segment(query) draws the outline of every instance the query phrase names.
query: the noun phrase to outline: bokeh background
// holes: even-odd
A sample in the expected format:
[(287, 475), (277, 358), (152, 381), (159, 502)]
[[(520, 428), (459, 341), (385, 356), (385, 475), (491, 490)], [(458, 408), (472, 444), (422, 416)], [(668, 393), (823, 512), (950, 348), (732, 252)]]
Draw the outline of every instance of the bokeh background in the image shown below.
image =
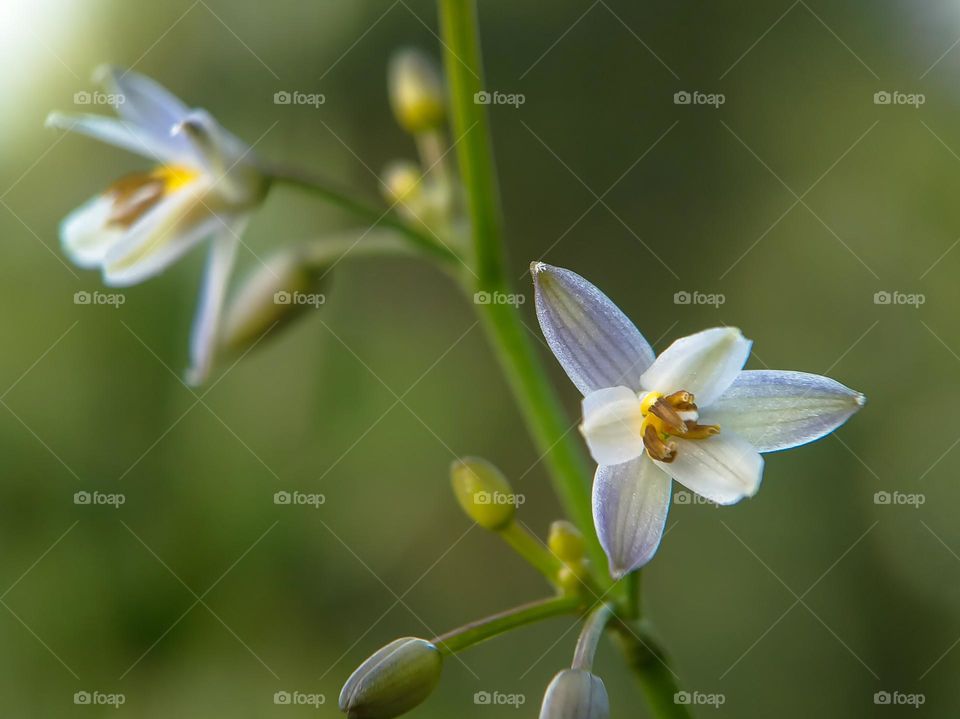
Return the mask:
[[(0, 714), (7, 716), (265, 717), (334, 716), (340, 684), (364, 657), (398, 635), (426, 636), (546, 593), (542, 581), (493, 537), (470, 527), (448, 491), (447, 466), (457, 454), (481, 454), (500, 465), (526, 497), (522, 520), (542, 534), (560, 510), (468, 301), (434, 268), (408, 260), (346, 260), (336, 269), (324, 308), (252, 352), (196, 397), (179, 382), (203, 259), (199, 250), (158, 279), (127, 290), (122, 308), (74, 305), (74, 292), (102, 289), (98, 275), (68, 267), (58, 246), (58, 222), (71, 209), (144, 161), (86, 139), (42, 128), (48, 110), (78, 111), (73, 94), (93, 90), (92, 69), (105, 61), (150, 74), (193, 105), (204, 106), (266, 158), (301, 164), (375, 199), (380, 168), (415, 151), (390, 115), (385, 89), (385, 64), (394, 49), (411, 44), (437, 54), (435, 9), (430, 2), (4, 0), (0, 4), (0, 303), (0, 462)], [(960, 383), (960, 248), (960, 6), (953, 2), (732, 2), (673, 4), (572, 0), (544, 4), (486, 0), (480, 9), (489, 89), (525, 95), (523, 106), (491, 108), (512, 271), (526, 294), (531, 258), (572, 268), (596, 282), (631, 315), (659, 350), (679, 335), (720, 323), (740, 326), (756, 345), (750, 365), (826, 373), (869, 395), (869, 404), (849, 425), (812, 446), (768, 458), (763, 492), (733, 508), (674, 505), (662, 550), (644, 573), (646, 611), (672, 652), (685, 689), (724, 696), (722, 707), (698, 707), (698, 717), (954, 717), (960, 705), (960, 525), (956, 522)], [(570, 659), (576, 631), (560, 618), (475, 648), (448, 664), (438, 691), (415, 716), (535, 716), (545, 684)], [(301, 194), (279, 188), (249, 226), (241, 270), (286, 244), (354, 228), (353, 218)], [(617, 717), (646, 716), (640, 695), (611, 645), (597, 659)], [(324, 494), (320, 508), (274, 505), (279, 490)], [(122, 708), (74, 705), (77, 691), (124, 694)], [(122, 507), (75, 505), (75, 491), (123, 493)], [(324, 695), (320, 708), (274, 705), (277, 690)], [(325, 94), (321, 107), (274, 105), (281, 90)], [(522, 707), (475, 705), (477, 691), (522, 695)], [(921, 708), (876, 705), (881, 691), (923, 695)], [(579, 397), (547, 355), (552, 378), (574, 418)], [(679, 91), (724, 94), (722, 106), (674, 104)], [(880, 91), (923, 94), (921, 106), (874, 104)], [(720, 306), (675, 303), (677, 292), (722, 294)], [(877, 292), (923, 295), (921, 305), (876, 304)], [(877, 491), (913, 504), (877, 503)], [(536, 335), (530, 302), (520, 309)]]

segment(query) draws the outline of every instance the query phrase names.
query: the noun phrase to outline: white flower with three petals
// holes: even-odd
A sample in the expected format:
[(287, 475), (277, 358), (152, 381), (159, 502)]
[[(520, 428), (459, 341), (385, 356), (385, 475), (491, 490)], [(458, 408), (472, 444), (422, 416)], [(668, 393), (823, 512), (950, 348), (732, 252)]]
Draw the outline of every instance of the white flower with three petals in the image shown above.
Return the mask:
[(192, 331), (190, 383), (201, 384), (211, 368), (222, 306), (238, 243), (251, 211), (264, 199), (269, 183), (258, 167), (249, 147), (220, 126), (206, 111), (189, 108), (161, 86), (143, 75), (102, 67), (96, 76), (117, 99), (117, 116), (50, 114), (46, 124), (86, 135), (143, 156), (156, 163), (154, 170), (128, 175), (68, 215), (61, 225), (61, 243), (68, 257), (80, 267), (101, 269), (105, 285), (118, 287), (137, 284), (162, 272), (195, 246), (208, 238), (212, 240), (199, 306)]
[(581, 431), (598, 466), (593, 487), (593, 514), (598, 536), (609, 560), (612, 575), (617, 578), (649, 562), (659, 545), (669, 508), (672, 479), (714, 503), (728, 505), (755, 494), (762, 480), (763, 453), (791, 448), (819, 439), (839, 426), (865, 403), (864, 396), (825, 376), (789, 371), (743, 370), (752, 345), (737, 328), (712, 328), (677, 340), (658, 357), (633, 323), (598, 289), (573, 271), (533, 262), (537, 317), (549, 346), (572, 381), (584, 395)]

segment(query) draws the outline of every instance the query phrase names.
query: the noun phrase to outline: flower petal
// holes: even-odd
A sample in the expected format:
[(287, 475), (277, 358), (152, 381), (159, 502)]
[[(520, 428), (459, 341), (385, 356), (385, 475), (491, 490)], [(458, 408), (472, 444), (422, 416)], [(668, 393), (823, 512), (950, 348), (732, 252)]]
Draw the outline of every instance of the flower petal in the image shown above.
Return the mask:
[(729, 429), (746, 439), (761, 452), (777, 451), (801, 445), (820, 438), (837, 428), (865, 403), (864, 396), (829, 378), (813, 374), (789, 371), (754, 370), (741, 372), (726, 392), (703, 413), (701, 423), (720, 424), (722, 433)]
[(599, 539), (609, 559), (611, 573), (616, 579), (645, 564), (653, 557), (660, 543), (670, 503), (671, 479), (644, 454), (625, 464), (598, 467), (593, 484), (593, 516)]
[(110, 249), (123, 239), (126, 233), (121, 229), (108, 227), (108, 221), (113, 208), (113, 199), (103, 195), (98, 195), (70, 213), (61, 223), (60, 234), (62, 247), (72, 262), (80, 267), (89, 269), (100, 266)]
[(191, 366), (187, 373), (187, 383), (194, 386), (202, 384), (207, 378), (212, 367), (220, 324), (220, 319), (230, 275), (233, 267), (239, 237), (246, 223), (244, 219), (236, 221), (236, 225), (230, 232), (222, 231), (214, 238), (210, 251), (198, 308), (191, 334)]
[(728, 327), (711, 328), (676, 340), (655, 361), (642, 377), (642, 388), (668, 394), (682, 389), (691, 392), (700, 408), (707, 406), (722, 395), (739, 373), (749, 356), (752, 343), (743, 337), (739, 329)]
[(159, 137), (169, 136), (171, 128), (190, 112), (190, 108), (158, 83), (142, 74), (110, 66), (101, 66), (95, 73), (95, 79), (112, 91), (122, 96), (122, 100), (116, 106), (118, 114), (125, 119), (148, 130)]
[(611, 300), (593, 285), (572, 271), (536, 262), (531, 267), (535, 290), (537, 316), (548, 345), (572, 381), (585, 396), (593, 390), (623, 385), (639, 390), (641, 376), (654, 360), (653, 350), (635, 326)]
[(626, 387), (612, 387), (598, 390), (587, 395), (583, 401), (583, 420), (580, 429), (586, 440), (593, 458), (601, 465), (614, 465), (633, 459), (645, 451), (640, 428), (642, 420), (641, 401), (633, 391)]
[(731, 432), (723, 431), (719, 434), (702, 440), (690, 440), (676, 439), (677, 451), (674, 460), (670, 463), (654, 462), (666, 473), (692, 491), (713, 502), (724, 505), (735, 503), (744, 498), (755, 494), (759, 487), (764, 463), (761, 455), (749, 442)]
[(177, 161), (182, 158), (171, 152), (171, 148), (137, 126), (115, 118), (88, 114), (71, 115), (55, 112), (47, 116), (46, 126), (86, 135), (92, 138), (121, 148), (133, 153), (155, 160)]

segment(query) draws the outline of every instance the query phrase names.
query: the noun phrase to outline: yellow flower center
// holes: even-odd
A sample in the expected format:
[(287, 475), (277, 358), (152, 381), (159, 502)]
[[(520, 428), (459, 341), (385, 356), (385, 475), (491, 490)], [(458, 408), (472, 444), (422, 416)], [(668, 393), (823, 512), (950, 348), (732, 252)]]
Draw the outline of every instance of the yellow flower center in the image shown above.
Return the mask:
[(161, 199), (189, 185), (199, 177), (199, 171), (185, 166), (172, 165), (158, 167), (151, 171), (127, 175), (111, 185), (104, 194), (112, 200), (112, 208), (107, 222), (109, 226), (128, 228), (159, 203)]
[(641, 423), (639, 429), (646, 450), (652, 459), (668, 463), (676, 459), (677, 445), (672, 437), (694, 440), (704, 439), (719, 433), (721, 428), (717, 425), (698, 425), (698, 410), (693, 393), (681, 390), (668, 395), (656, 392), (648, 392), (641, 401)]

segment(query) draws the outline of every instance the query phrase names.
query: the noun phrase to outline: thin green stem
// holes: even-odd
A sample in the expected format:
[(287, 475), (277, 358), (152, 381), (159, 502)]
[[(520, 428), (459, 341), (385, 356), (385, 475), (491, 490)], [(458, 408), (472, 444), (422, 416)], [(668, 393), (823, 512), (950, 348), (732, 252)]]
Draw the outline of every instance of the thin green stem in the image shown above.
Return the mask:
[[(500, 219), (499, 197), (485, 105), (475, 103), (474, 96), (482, 89), (480, 52), (477, 37), (476, 9), (474, 0), (439, 0), (445, 66), (451, 98), (453, 122), (462, 184), (466, 191), (467, 210), (472, 233), (476, 279), (471, 291), (488, 293), (493, 297), (510, 294), (510, 285), (505, 274)], [(513, 305), (492, 302), (476, 306), (526, 420), (545, 461), (565, 511), (584, 534), (594, 569), (609, 585), (606, 558), (593, 530), (588, 481), (591, 472), (581, 449), (570, 432), (572, 426), (546, 378), (546, 374), (517, 309)]]
[(599, 641), (603, 634), (607, 624), (613, 616), (613, 606), (608, 603), (602, 605), (592, 612), (582, 628), (576, 647), (571, 668), (591, 671)]
[(298, 169), (273, 165), (265, 169), (266, 174), (273, 180), (316, 193), (331, 203), (369, 222), (371, 227), (382, 226), (395, 230), (433, 258), (452, 265), (460, 264), (458, 255), (435, 238), (416, 229), (395, 215), (390, 209), (382, 210), (358, 200), (324, 180)]
[(515, 628), (560, 615), (578, 613), (582, 608), (582, 599), (575, 597), (552, 597), (528, 603), (482, 619), (477, 620), (450, 631), (431, 640), (443, 654), (452, 654), (509, 631)]
[(691, 715), (684, 704), (677, 703), (675, 698), (679, 690), (675, 675), (669, 666), (666, 654), (653, 637), (642, 630), (636, 630), (620, 622), (615, 622), (610, 625), (614, 630), (628, 663), (642, 688), (652, 715), (658, 719), (691, 719)]
[(546, 549), (542, 543), (527, 530), (513, 520), (507, 527), (499, 531), (500, 536), (519, 554), (550, 581), (554, 583), (563, 564)]

